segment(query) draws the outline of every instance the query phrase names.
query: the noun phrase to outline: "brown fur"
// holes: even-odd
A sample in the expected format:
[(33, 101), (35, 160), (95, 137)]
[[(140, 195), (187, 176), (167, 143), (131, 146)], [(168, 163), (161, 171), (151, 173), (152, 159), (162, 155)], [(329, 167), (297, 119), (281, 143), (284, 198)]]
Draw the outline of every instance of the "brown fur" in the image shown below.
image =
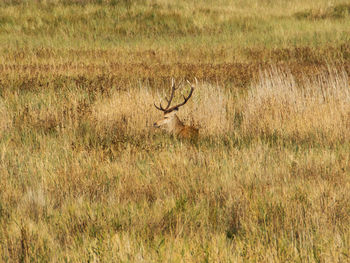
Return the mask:
[(176, 114), (177, 110), (174, 110), (173, 112), (167, 113), (164, 114), (164, 118), (154, 123), (154, 127), (161, 128), (165, 130), (179, 138), (185, 139), (196, 140), (198, 139), (199, 131), (197, 128), (190, 126), (184, 125), (182, 121), (180, 120)]
[(178, 133), (178, 137), (186, 139), (189, 139), (197, 141), (198, 139), (199, 134), (199, 130), (197, 128), (189, 126), (184, 126), (182, 130)]

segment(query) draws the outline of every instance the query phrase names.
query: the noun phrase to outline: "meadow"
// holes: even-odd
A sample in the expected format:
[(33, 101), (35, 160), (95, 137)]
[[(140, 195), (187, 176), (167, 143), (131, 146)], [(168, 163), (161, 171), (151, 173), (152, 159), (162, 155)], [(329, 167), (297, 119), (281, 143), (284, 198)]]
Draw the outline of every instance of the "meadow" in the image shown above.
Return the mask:
[[(93, 0), (3, 0), (0, 7), (0, 262), (350, 262), (350, 5), (347, 1), (249, 0), (245, 1)], [(200, 129), (198, 142), (181, 140), (153, 127), (153, 123), (163, 117), (152, 104), (160, 102), (170, 90), (171, 78), (179, 82), (186, 79), (193, 81), (195, 76), (199, 81), (191, 100), (177, 113), (183, 121)], [(190, 88), (183, 83), (181, 91), (185, 95)], [(175, 101), (183, 99), (179, 93)]]

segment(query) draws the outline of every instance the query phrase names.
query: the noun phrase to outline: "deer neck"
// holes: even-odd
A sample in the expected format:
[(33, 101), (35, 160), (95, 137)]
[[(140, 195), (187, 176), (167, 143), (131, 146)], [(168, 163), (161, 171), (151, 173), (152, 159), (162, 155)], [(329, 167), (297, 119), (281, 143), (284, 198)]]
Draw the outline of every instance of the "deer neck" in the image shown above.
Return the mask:
[(170, 127), (172, 131), (176, 134), (178, 134), (182, 129), (183, 131), (184, 126), (183, 122), (179, 119), (177, 115), (175, 114), (171, 123), (171, 127)]

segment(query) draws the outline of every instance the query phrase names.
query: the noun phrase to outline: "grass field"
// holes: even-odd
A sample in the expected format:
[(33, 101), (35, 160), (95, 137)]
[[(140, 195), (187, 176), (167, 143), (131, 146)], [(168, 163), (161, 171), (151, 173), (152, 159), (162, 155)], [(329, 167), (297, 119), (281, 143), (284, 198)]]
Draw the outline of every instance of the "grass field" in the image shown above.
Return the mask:
[[(49, 0), (3, 0), (0, 6), (0, 262), (350, 262), (350, 4), (346, 1), (314, 0), (310, 1), (284, 0), (213, 1)], [(154, 107), (169, 91), (172, 76), (178, 81), (198, 77), (199, 83), (190, 101), (177, 114), (185, 123), (201, 129), (198, 143), (177, 139), (153, 127), (153, 123), (163, 116)], [(183, 93), (187, 92), (189, 86), (183, 85)]]

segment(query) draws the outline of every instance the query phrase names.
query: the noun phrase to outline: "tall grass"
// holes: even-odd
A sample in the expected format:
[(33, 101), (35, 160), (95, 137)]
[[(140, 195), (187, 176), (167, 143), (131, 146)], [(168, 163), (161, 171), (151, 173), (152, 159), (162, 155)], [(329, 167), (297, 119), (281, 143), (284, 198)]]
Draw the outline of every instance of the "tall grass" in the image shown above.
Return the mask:
[(330, 68), (328, 72), (322, 74), (311, 79), (306, 79), (301, 83), (297, 83), (290, 73), (283, 73), (275, 68), (270, 71), (261, 72), (259, 81), (250, 91), (248, 96), (244, 113), (244, 125), (246, 133), (259, 134), (277, 134), (293, 138), (304, 138), (308, 136), (314, 137), (318, 139), (341, 141), (349, 139), (349, 114), (350, 110), (349, 105), (350, 96), (349, 83), (347, 75), (344, 71), (335, 71)]
[(214, 52), (215, 56), (209, 56), (213, 49), (227, 50), (229, 56), (219, 57), (229, 61), (246, 60), (244, 49), (281, 48), (289, 48), (297, 46), (318, 48), (322, 45), (336, 47), (349, 42), (348, 32), (349, 24), (347, 3), (340, 1), (330, 5), (328, 1), (301, 2), (297, 1), (283, 1), (273, 4), (266, 2), (257, 4), (256, 1), (235, 2), (219, 1), (213, 2), (201, 1), (194, 3), (179, 1), (135, 1), (38, 1), (30, 0), (25, 2), (9, 1), (1, 4), (0, 29), (1, 48), (6, 52), (15, 52), (18, 48), (39, 49), (45, 47), (63, 52), (67, 49), (105, 50), (119, 48), (131, 49), (176, 50), (181, 58), (186, 50), (199, 48), (206, 56), (198, 56), (203, 59), (214, 58), (221, 52)]
[[(9, 262), (155, 262), (348, 262), (350, 255), (349, 145), (349, 19), (347, 2), (311, 1), (189, 1), (39, 0), (4, 0), (0, 5), (0, 261)], [(152, 126), (163, 115), (152, 106), (167, 96), (172, 76), (179, 80), (198, 78), (199, 83), (191, 99), (178, 113), (181, 121), (199, 128), (198, 144), (180, 140)], [(174, 100), (180, 101), (189, 88), (184, 84)]]
[[(45, 89), (23, 90), (18, 86), (3, 99), (3, 119), (5, 124), (0, 144), (1, 196), (1, 254), (4, 261), (130, 261), (290, 261), (346, 261), (349, 256), (349, 199), (347, 194), (349, 186), (349, 140), (346, 128), (348, 81), (342, 71), (331, 71), (317, 78), (297, 83), (290, 73), (276, 69), (261, 73), (261, 79), (246, 92), (200, 81), (190, 102), (180, 110), (179, 115), (187, 124), (199, 125), (200, 137), (197, 145), (178, 140), (150, 126), (162, 115), (153, 107), (153, 102), (162, 98), (169, 89), (170, 78), (159, 91), (146, 86), (138, 86), (125, 90), (116, 89), (84, 90), (77, 84), (58, 89), (54, 86)], [(182, 93), (188, 92), (184, 85)]]

